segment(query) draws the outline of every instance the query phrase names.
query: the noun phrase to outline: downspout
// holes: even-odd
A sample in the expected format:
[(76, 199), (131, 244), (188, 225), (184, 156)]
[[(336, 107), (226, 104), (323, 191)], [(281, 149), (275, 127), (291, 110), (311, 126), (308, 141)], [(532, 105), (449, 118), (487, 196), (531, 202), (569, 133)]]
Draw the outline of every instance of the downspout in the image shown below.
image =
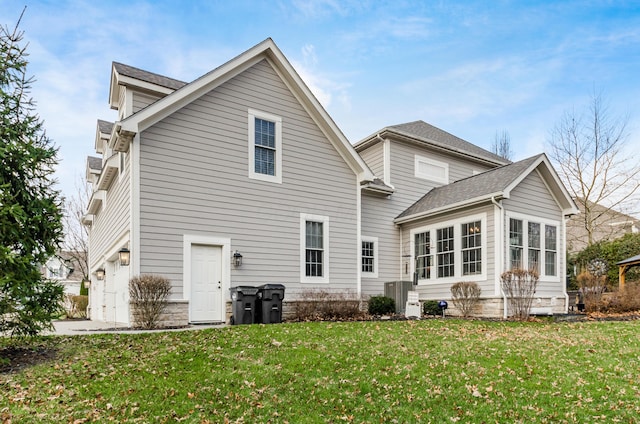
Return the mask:
[[(500, 244), (501, 250), (498, 256), (499, 260), (498, 266), (501, 271), (504, 267), (504, 248), (503, 244), (504, 240), (504, 233), (503, 235), (504, 227), (504, 209), (502, 205), (497, 201), (496, 202), (495, 196), (491, 196), (491, 202), (500, 210), (502, 215), (502, 219), (500, 219), (501, 225), (499, 232), (501, 242)], [(507, 320), (508, 316), (508, 300), (506, 295), (500, 284), (500, 291), (502, 295), (503, 299), (503, 319)]]
[(562, 232), (563, 230), (563, 237), (565, 241), (563, 248), (561, 252), (564, 257), (563, 264), (564, 262), (564, 274), (563, 291), (565, 298), (565, 314), (568, 314), (569, 310), (569, 300), (570, 302), (569, 296), (567, 292), (567, 264), (566, 233), (567, 223), (570, 218), (567, 214), (564, 216)]

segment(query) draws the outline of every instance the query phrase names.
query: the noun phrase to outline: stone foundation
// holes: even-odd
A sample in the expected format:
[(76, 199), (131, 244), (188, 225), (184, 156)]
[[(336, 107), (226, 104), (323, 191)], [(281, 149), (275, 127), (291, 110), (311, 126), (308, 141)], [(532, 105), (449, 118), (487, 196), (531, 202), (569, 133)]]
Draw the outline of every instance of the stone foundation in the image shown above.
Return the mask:
[[(169, 300), (166, 308), (164, 312), (161, 316), (157, 324), (157, 328), (176, 327), (181, 327), (189, 325), (189, 311), (188, 306), (189, 304), (187, 300)], [(132, 304), (129, 311), (131, 311), (130, 321), (134, 326), (135, 320), (135, 314), (133, 306)]]
[[(541, 297), (534, 297), (531, 307), (531, 311), (532, 315), (546, 315), (565, 314), (566, 310), (565, 305), (566, 299), (563, 295), (556, 297), (545, 298)], [(471, 316), (477, 317), (496, 318), (503, 318), (504, 314), (504, 305), (503, 298), (486, 298), (481, 299), (472, 312)], [(448, 304), (446, 315), (453, 316), (461, 316), (460, 312), (455, 306), (451, 300), (447, 300)]]

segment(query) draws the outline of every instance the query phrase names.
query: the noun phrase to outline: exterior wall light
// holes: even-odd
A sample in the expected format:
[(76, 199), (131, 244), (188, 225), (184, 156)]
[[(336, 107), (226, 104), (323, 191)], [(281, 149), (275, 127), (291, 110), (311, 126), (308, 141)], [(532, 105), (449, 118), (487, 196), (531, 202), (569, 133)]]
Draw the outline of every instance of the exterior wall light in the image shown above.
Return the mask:
[(236, 250), (233, 254), (233, 263), (235, 267), (240, 267), (242, 264), (242, 260), (243, 256)]
[(104, 280), (105, 276), (105, 270), (102, 268), (100, 268), (96, 270), (95, 273), (97, 280), (101, 281)]
[(130, 262), (130, 250), (126, 248), (122, 248), (119, 252), (119, 261), (121, 266), (129, 266)]

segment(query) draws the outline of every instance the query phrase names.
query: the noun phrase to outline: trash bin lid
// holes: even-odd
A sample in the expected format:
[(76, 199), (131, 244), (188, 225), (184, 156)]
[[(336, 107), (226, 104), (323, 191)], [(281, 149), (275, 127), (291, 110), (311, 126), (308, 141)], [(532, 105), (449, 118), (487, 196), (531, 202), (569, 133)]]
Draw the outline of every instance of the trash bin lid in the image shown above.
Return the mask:
[(281, 284), (273, 283), (268, 283), (270, 284), (265, 284), (261, 286), (260, 285), (260, 289), (265, 290), (280, 290), (284, 291), (285, 290), (285, 286)]
[(259, 292), (259, 287), (247, 286), (238, 286), (234, 287), (230, 288), (231, 293), (241, 293), (247, 295), (255, 295)]

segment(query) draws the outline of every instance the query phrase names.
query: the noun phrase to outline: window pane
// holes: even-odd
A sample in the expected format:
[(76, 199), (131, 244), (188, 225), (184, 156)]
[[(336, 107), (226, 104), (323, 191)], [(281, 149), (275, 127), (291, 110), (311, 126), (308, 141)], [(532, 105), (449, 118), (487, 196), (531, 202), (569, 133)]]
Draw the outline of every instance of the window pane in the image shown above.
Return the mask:
[(481, 264), (481, 221), (476, 221), (470, 223), (462, 224), (461, 228), (462, 236), (462, 265), (463, 275), (469, 275), (480, 274), (482, 269)]
[(362, 241), (362, 272), (375, 272), (374, 265), (374, 242), (368, 241)]
[(556, 226), (546, 225), (545, 228), (545, 249), (547, 250), (551, 250), (555, 251), (556, 249)]
[(528, 227), (529, 247), (539, 249), (540, 247), (540, 224), (538, 223), (529, 222)]
[(453, 227), (448, 227), (437, 230), (437, 273), (438, 278), (450, 277), (454, 275), (454, 250)]
[(418, 279), (428, 279), (431, 277), (430, 270), (432, 263), (432, 257), (430, 253), (430, 233), (428, 232), (415, 234), (415, 247), (416, 269)]
[(317, 277), (323, 276), (323, 222), (306, 221), (305, 226), (306, 232), (305, 236), (306, 244), (306, 276)]
[(556, 274), (556, 252), (547, 251), (545, 255), (545, 274), (551, 276), (555, 276)]

